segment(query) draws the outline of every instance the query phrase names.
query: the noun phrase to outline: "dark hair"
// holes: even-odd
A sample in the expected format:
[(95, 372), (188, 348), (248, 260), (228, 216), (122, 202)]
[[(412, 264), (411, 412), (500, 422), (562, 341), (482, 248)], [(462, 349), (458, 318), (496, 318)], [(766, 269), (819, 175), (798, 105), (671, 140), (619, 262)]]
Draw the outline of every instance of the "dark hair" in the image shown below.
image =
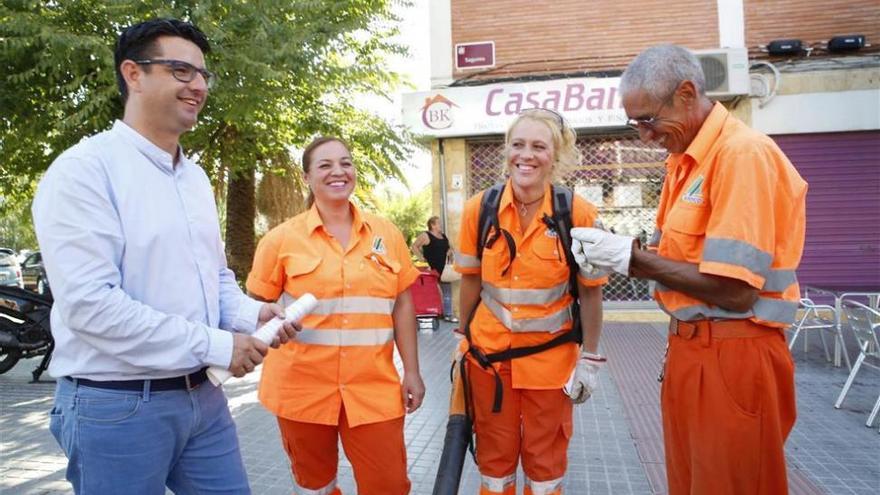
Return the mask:
[(440, 219), (439, 216), (433, 216), (428, 219), (427, 224), (428, 229), (430, 230), (432, 225), (436, 222), (439, 222)]
[[(350, 152), (350, 147), (346, 141), (338, 137), (330, 136), (322, 136), (314, 139), (307, 145), (302, 154), (302, 167), (305, 174), (309, 172), (312, 160), (312, 155), (315, 149), (324, 144), (331, 142), (337, 142), (341, 144)], [(307, 207), (310, 208), (314, 202), (314, 195), (310, 189), (307, 199)]]
[[(204, 33), (191, 23), (173, 19), (159, 18), (142, 22), (126, 28), (120, 33), (115, 46), (114, 59), (117, 83), (124, 103), (128, 99), (128, 89), (120, 69), (121, 63), (126, 60), (138, 60), (147, 59), (155, 55), (156, 45), (156, 39), (162, 36), (168, 36), (179, 37), (192, 42), (200, 48), (203, 54), (207, 54), (210, 50), (209, 43)], [(144, 69), (149, 71), (149, 66)]]

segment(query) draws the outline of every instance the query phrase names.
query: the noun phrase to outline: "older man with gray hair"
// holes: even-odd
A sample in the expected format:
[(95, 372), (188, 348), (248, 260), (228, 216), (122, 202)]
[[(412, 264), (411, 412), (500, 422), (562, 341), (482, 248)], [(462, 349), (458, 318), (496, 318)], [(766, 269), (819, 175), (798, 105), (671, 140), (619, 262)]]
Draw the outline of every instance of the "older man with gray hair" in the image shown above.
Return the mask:
[(706, 96), (701, 65), (689, 50), (668, 44), (646, 49), (632, 61), (622, 76), (620, 90), (629, 125), (636, 129), (644, 142), (657, 142), (669, 151), (654, 235), (644, 251), (636, 239), (595, 229), (577, 228), (572, 230), (574, 256), (585, 268), (605, 270), (656, 281), (655, 299), (670, 318), (667, 357), (662, 374), (661, 399), (669, 494), (787, 494), (786, 470), (783, 444), (795, 422), (794, 368), (782, 330), (794, 320), (800, 291), (794, 274), (804, 249), (806, 184), (772, 139), (748, 127)]

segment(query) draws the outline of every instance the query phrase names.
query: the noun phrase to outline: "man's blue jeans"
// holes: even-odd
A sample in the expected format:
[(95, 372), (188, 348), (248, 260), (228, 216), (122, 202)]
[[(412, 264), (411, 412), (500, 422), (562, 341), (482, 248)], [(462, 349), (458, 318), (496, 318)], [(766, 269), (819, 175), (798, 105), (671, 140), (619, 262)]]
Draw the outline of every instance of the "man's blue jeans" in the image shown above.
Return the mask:
[(124, 494), (163, 495), (166, 486), (177, 494), (251, 494), (239, 449), (237, 434), (223, 391), (207, 381), (192, 391), (181, 390), (150, 392), (147, 387), (139, 392), (100, 389), (76, 384), (65, 378), (58, 378), (56, 387), (55, 404), (50, 414), (50, 430), (68, 457), (67, 477), (78, 495)]

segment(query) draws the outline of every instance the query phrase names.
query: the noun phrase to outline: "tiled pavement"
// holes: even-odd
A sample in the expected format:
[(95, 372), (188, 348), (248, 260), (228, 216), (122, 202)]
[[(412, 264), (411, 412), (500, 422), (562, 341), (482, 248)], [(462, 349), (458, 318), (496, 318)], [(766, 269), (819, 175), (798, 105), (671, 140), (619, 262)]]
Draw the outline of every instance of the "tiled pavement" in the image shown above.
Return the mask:
[[(663, 493), (662, 448), (648, 426), (656, 413), (655, 373), (659, 360), (658, 349), (645, 343), (661, 335), (663, 324), (607, 323), (602, 342), (611, 364), (601, 378), (601, 390), (587, 403), (575, 409), (575, 433), (569, 452), (569, 470), (566, 480), (567, 493), (578, 495), (599, 494), (640, 494)], [(796, 351), (799, 419), (787, 445), (790, 468), (799, 484), (793, 484), (792, 493), (875, 494), (880, 490), (880, 437), (875, 429), (868, 429), (863, 424), (880, 388), (880, 375), (869, 369), (863, 371), (840, 411), (831, 406), (848, 372), (828, 366), (814, 348), (805, 358), (802, 350)], [(19, 363), (14, 370), (0, 377), (0, 494), (55, 494), (72, 493), (64, 479), (65, 460), (48, 432), (47, 417), (54, 385), (48, 383), (28, 384), (29, 374), (36, 360)], [(444, 437), (448, 395), (448, 361), (456, 341), (445, 323), (436, 334), (420, 335), (420, 358), (428, 395), (422, 408), (406, 419), (406, 437), (413, 494), (430, 495)], [(273, 417), (264, 411), (256, 399), (256, 374), (227, 385), (230, 406), (238, 426), (244, 458), (254, 494), (291, 494), (292, 486), (286, 458), (281, 447)], [(462, 480), (461, 494), (478, 492), (478, 473), (469, 459)], [(340, 484), (347, 494), (355, 494), (351, 466), (342, 458), (339, 471)]]
[[(794, 351), (796, 366), (798, 413), (798, 421), (786, 445), (787, 458), (790, 464), (807, 473), (814, 482), (829, 494), (852, 495), (875, 495), (880, 493), (880, 436), (877, 423), (870, 429), (864, 425), (880, 391), (880, 372), (864, 367), (859, 373), (840, 410), (834, 410), (833, 405), (849, 373), (847, 367), (835, 368), (825, 361), (821, 351), (815, 347), (806, 356), (801, 348)], [(854, 342), (848, 348), (855, 349)]]

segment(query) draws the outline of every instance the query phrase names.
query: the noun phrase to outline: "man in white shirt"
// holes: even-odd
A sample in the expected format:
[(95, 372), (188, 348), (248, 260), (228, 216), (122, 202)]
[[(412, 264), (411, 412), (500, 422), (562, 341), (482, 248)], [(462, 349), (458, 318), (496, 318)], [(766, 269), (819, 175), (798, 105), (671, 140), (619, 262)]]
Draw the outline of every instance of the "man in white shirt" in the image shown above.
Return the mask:
[[(226, 263), (211, 185), (203, 169), (183, 154), (178, 138), (194, 126), (215, 76), (205, 69), (204, 55), (210, 49), (204, 34), (190, 23), (157, 18), (125, 29), (118, 39), (115, 54), (117, 80), (125, 103), (124, 117), (109, 130), (86, 139), (59, 155), (41, 181), (33, 205), (34, 224), (55, 299), (50, 321), (57, 346), (49, 370), (58, 382), (49, 428), (69, 458), (67, 477), (77, 493), (163, 494), (166, 486), (176, 493), (250, 493), (234, 425), (222, 390), (206, 380), (206, 367), (219, 366), (240, 377), (254, 369), (267, 353), (267, 346), (250, 335), (259, 325), (284, 312), (280, 306), (254, 301), (242, 293)], [(279, 343), (293, 337), (296, 327), (286, 322)]]

